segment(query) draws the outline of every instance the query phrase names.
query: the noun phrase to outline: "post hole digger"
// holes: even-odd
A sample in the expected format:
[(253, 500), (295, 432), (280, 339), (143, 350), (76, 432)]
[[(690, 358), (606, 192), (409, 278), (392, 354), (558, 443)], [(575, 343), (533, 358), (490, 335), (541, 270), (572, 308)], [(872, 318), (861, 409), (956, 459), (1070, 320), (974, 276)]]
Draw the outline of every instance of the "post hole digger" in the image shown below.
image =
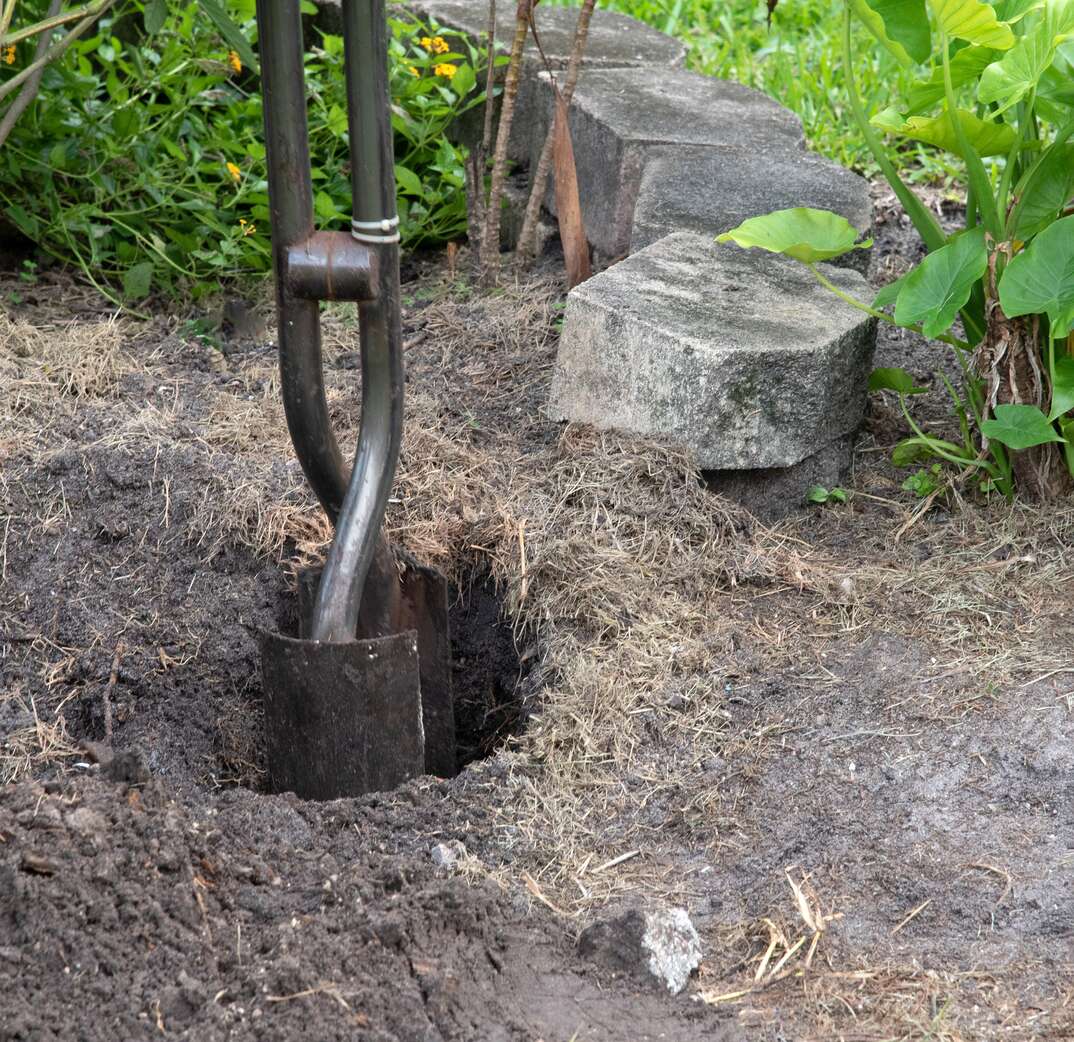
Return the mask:
[[(300, 636), (265, 633), (261, 643), (270, 783), (275, 791), (293, 791), (304, 798), (327, 799), (390, 788), (420, 773), (454, 774), (454, 736), (446, 582), (437, 572), (409, 563), (401, 571), (381, 529), (400, 447), (404, 417), (399, 275), (399, 234), (394, 181), (384, 0), (342, 0), (354, 214), (351, 232), (314, 230), (299, 0), (257, 0), (264, 114), (278, 318), (281, 388), (290, 436), (304, 473), (336, 530), (322, 574), (304, 574), (299, 583)], [(319, 307), (319, 300), (357, 301), (361, 347), (362, 411), (358, 444), (349, 478), (330, 423), (322, 370)]]

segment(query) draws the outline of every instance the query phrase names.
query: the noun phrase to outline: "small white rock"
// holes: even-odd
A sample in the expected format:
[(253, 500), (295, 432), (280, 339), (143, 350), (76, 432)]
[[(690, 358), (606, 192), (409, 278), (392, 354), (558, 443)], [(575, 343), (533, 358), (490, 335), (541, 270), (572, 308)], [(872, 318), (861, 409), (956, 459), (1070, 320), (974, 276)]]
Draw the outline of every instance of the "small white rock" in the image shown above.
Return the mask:
[(446, 842), (437, 844), (431, 848), (431, 856), (433, 861), (438, 867), (451, 868), (468, 855), (463, 842), (456, 840)]

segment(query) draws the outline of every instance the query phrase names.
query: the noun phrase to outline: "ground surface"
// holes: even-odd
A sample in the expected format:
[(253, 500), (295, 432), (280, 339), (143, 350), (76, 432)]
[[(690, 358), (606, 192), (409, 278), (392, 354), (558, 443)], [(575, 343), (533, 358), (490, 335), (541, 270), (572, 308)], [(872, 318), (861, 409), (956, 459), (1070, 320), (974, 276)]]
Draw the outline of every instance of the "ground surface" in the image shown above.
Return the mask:
[[(265, 793), (255, 632), (291, 618), (293, 569), (318, 557), (329, 534), (288, 451), (275, 382), (271, 327), (249, 322), (217, 350), (179, 323), (112, 321), (68, 282), (4, 283), (8, 315), (0, 318), (0, 916), (0, 1040), (155, 1038), (600, 1040), (1015, 1039), (1074, 1037), (1074, 857), (1073, 508), (985, 503), (951, 491), (923, 506), (885, 461), (904, 421), (878, 399), (860, 443), (848, 506), (805, 510), (770, 528), (706, 491), (686, 458), (657, 444), (552, 425), (542, 417), (562, 290), (545, 276), (482, 297), (439, 264), (413, 267), (407, 288), (408, 432), (390, 525), (393, 538), (455, 581), (460, 712), (472, 723), (472, 753), (494, 751), (451, 781), (422, 779), (395, 793), (319, 806)], [(703, 938), (705, 963), (685, 994), (672, 999), (635, 980), (615, 980), (574, 953), (583, 925), (624, 901), (667, 901), (686, 907)], [(356, 425), (355, 327), (342, 311), (328, 321), (330, 403), (347, 440)], [(877, 277), (899, 274), (913, 247), (881, 200)], [(937, 347), (884, 335), (879, 360), (929, 374)], [(434, 867), (430, 847), (457, 838), (470, 854), (451, 870)], [(947, 423), (939, 397), (919, 403), (924, 422)], [(498, 588), (505, 619), (495, 623), (491, 588)]]

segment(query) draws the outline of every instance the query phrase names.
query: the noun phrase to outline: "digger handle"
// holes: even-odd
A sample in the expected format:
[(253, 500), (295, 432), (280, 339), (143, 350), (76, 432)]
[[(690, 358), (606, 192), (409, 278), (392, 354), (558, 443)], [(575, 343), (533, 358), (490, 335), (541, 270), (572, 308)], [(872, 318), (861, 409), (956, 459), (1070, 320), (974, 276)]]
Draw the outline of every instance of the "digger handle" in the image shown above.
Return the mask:
[[(318, 590), (311, 635), (315, 641), (353, 641), (362, 591), (376, 547), (399, 452), (403, 413), (403, 378), (399, 292), (399, 236), (395, 197), (384, 0), (342, 0), (353, 194), (352, 232), (314, 232), (300, 9), (298, 0), (258, 0), (257, 13), (262, 63), (262, 85), (278, 313), (281, 388), (290, 435), (304, 472), (337, 530)], [(324, 387), (318, 301), (325, 299), (345, 299), (358, 301), (362, 376), (362, 416), (354, 464), (349, 480), (330, 421)]]

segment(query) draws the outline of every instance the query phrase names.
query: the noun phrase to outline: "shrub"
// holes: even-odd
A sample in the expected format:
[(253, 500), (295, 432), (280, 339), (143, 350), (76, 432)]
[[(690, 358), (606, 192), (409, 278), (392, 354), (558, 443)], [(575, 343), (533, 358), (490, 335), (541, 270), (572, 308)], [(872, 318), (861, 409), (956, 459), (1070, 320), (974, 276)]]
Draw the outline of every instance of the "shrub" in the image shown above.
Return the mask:
[[(271, 264), (261, 105), (257, 76), (243, 57), (252, 54), (192, 3), (167, 7), (155, 0), (130, 5), (98, 23), (95, 34), (74, 43), (67, 55), (46, 71), (40, 95), (0, 152), (0, 196), (7, 216), (48, 255), (77, 266), (105, 292), (133, 302), (155, 292), (197, 297), (217, 289), (221, 281), (266, 272)], [(462, 110), (482, 100), (474, 91), (481, 56), (464, 39), (408, 19), (391, 20), (390, 63), (401, 229), (405, 246), (448, 240), (466, 230), (464, 155), (444, 132)], [(327, 35), (308, 54), (306, 68), (315, 210), (321, 226), (349, 220), (350, 186), (342, 39)], [(257, 35), (250, 2), (234, 4), (245, 39)]]

